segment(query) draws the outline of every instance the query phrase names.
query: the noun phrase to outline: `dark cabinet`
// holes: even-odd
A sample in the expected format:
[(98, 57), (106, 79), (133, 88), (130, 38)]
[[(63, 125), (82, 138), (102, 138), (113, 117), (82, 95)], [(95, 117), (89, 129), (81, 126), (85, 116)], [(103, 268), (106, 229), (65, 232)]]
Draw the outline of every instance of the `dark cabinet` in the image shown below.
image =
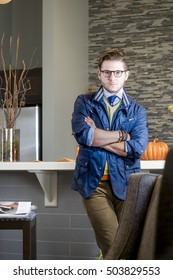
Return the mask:
[(26, 106), (37, 105), (41, 105), (42, 103), (42, 68), (37, 68), (30, 70), (28, 74), (28, 78), (30, 81), (31, 86), (31, 90), (27, 91), (26, 98)]
[[(26, 79), (28, 79), (30, 82), (31, 89), (26, 92), (26, 102), (25, 106), (40, 105), (42, 104), (42, 68), (33, 68), (28, 71)], [(0, 71), (0, 100), (3, 100), (6, 86), (5, 83), (4, 72), (2, 71)], [(13, 77), (12, 75), (11, 82), (11, 90), (9, 91), (13, 92)], [(19, 80), (20, 74), (22, 70), (18, 69), (20, 70), (17, 70), (17, 77)], [(7, 70), (7, 74), (8, 76), (8, 72)]]

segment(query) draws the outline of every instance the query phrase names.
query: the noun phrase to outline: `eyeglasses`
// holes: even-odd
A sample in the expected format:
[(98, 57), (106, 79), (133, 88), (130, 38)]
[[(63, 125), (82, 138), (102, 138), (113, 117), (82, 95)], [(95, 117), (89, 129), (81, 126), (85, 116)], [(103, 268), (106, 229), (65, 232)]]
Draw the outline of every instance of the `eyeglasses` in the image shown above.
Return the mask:
[(124, 72), (129, 71), (127, 70), (122, 70), (124, 71), (120, 70), (111, 71), (107, 70), (101, 70), (101, 71), (103, 74), (105, 78), (110, 78), (112, 74), (113, 73), (116, 78), (120, 78)]

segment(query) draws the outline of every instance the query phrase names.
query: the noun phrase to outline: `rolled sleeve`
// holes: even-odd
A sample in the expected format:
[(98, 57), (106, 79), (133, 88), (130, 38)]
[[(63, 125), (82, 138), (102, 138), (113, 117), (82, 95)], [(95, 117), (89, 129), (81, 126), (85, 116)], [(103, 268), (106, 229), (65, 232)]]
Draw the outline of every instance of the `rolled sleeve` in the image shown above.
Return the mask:
[(125, 152), (127, 152), (128, 154), (127, 142), (124, 143), (124, 148)]
[(90, 127), (89, 132), (88, 130), (87, 140), (86, 144), (89, 146), (92, 146), (94, 135), (94, 133), (95, 127)]

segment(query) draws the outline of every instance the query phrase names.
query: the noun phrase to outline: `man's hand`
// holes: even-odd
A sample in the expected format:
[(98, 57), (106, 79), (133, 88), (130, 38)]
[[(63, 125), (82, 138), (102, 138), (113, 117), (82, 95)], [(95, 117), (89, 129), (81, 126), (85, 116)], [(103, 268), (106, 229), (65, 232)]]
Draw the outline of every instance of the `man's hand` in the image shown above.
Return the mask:
[(89, 117), (85, 117), (85, 119), (84, 119), (87, 124), (91, 127), (95, 127), (96, 128), (95, 122)]
[[(101, 147), (106, 150), (125, 157), (127, 156), (127, 152), (124, 151), (124, 142), (118, 142), (119, 138), (119, 131), (108, 131), (100, 129), (97, 128), (94, 121), (89, 117), (85, 117), (85, 121), (90, 127), (94, 127), (95, 129), (94, 137), (93, 141), (92, 146), (99, 147)], [(130, 140), (130, 136), (128, 133), (128, 139), (126, 140)]]

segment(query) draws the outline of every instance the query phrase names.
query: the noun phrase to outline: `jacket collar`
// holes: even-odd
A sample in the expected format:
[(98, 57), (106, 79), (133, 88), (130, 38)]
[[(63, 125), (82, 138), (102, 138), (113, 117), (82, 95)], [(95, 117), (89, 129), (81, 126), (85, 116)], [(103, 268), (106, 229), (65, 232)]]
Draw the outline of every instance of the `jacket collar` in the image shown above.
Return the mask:
[[(97, 92), (95, 93), (94, 100), (99, 102), (103, 97), (104, 95), (103, 91), (103, 87), (101, 86)], [(127, 96), (125, 89), (123, 91), (122, 100), (123, 104), (124, 102), (125, 107), (129, 106), (130, 102), (128, 97)]]

